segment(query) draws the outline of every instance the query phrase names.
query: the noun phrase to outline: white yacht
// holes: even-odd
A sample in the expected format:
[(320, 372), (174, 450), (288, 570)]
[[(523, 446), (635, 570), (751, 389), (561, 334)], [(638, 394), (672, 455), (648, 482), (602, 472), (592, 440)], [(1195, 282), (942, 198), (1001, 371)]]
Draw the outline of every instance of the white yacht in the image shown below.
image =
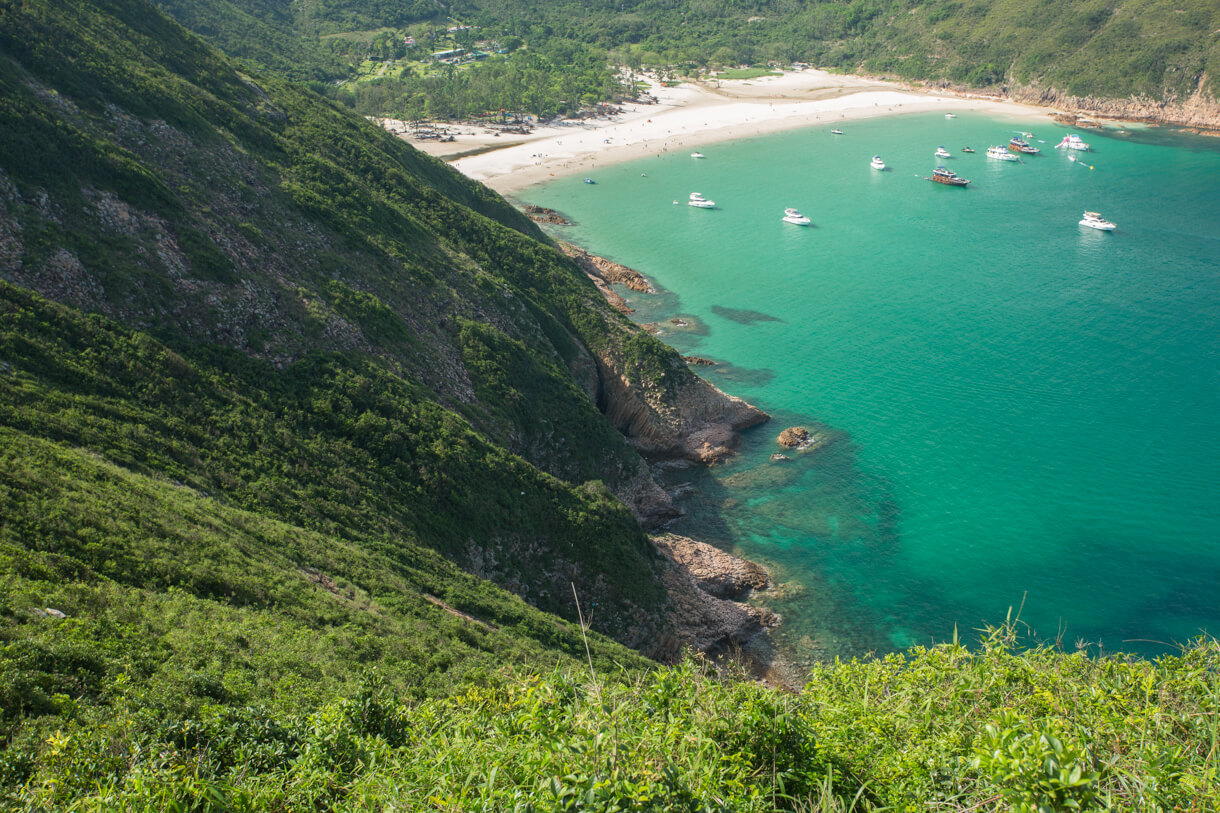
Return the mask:
[(886, 164), (879, 155), (874, 155), (869, 163), (871, 167), (876, 170), (886, 170)]
[(705, 155), (700, 152), (692, 152), (690, 155), (691, 158), (698, 159), (702, 159), (706, 157)]
[(796, 208), (788, 208), (784, 210), (783, 221), (792, 224), (806, 226), (811, 223), (811, 219), (803, 215)]
[(935, 157), (940, 158), (947, 158), (951, 157), (951, 153), (942, 146), (938, 146), (935, 152)]
[(1114, 231), (1117, 225), (1105, 219), (1100, 213), (1088, 211), (1083, 212), (1083, 218), (1079, 221), (1079, 225), (1103, 231)]
[(707, 199), (700, 193), (696, 192), (692, 192), (689, 197), (688, 204), (690, 206), (698, 208), (711, 209), (715, 207), (715, 202)]
[(1083, 141), (1083, 140), (1078, 134), (1070, 134), (1065, 136), (1060, 143), (1056, 145), (1056, 149), (1063, 147), (1073, 150), (1086, 151), (1091, 150), (1090, 145)]
[(1019, 161), (1018, 157), (1014, 154), (1009, 152), (1006, 147), (998, 145), (988, 147), (985, 155), (989, 158), (1006, 161)]

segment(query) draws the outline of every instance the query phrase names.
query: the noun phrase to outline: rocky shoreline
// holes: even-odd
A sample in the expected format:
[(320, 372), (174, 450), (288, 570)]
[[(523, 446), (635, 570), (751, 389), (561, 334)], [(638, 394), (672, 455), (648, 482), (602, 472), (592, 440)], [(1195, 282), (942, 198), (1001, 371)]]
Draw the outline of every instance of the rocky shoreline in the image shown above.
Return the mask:
[(670, 616), (675, 644), (691, 647), (704, 654), (715, 656), (742, 649), (764, 630), (777, 626), (782, 619), (771, 611), (744, 602), (755, 591), (769, 588), (772, 584), (769, 574), (759, 565), (724, 552), (709, 544), (676, 534), (667, 533), (651, 537), (653, 543), (669, 564), (662, 578), (671, 598)]
[(1007, 95), (1013, 101), (1050, 107), (1077, 118), (1093, 118), (1187, 128), (1205, 134), (1220, 135), (1220, 102), (1205, 93), (1201, 88), (1186, 99), (1171, 98), (1160, 100), (1144, 97), (1132, 97), (1125, 99), (1115, 99), (1087, 96), (1074, 96), (1052, 89), (1037, 87), (1018, 87), (1011, 89)]
[[(670, 597), (667, 624), (673, 631), (662, 640), (652, 655), (662, 661), (677, 659), (686, 648), (714, 657), (733, 654), (744, 659), (756, 677), (776, 681), (789, 672), (762, 633), (781, 624), (781, 618), (769, 610), (745, 602), (754, 592), (771, 588), (772, 579), (763, 566), (728, 553), (704, 542), (670, 532), (649, 537), (666, 562), (662, 580)], [(604, 414), (646, 458), (661, 466), (718, 464), (736, 452), (742, 430), (768, 421), (769, 416), (743, 400), (724, 393), (700, 377), (677, 370), (664, 388), (642, 387), (632, 380), (621, 360), (606, 352), (597, 357), (599, 386), (595, 397)], [(611, 285), (621, 285), (645, 294), (657, 291), (640, 272), (563, 242), (557, 245), (590, 278), (611, 305), (625, 314), (632, 311)], [(651, 477), (621, 495), (645, 527), (655, 526), (682, 514)], [(716, 362), (694, 356), (680, 358), (683, 367), (712, 365)]]
[(988, 98), (1051, 109), (1056, 121), (1067, 126), (1088, 126), (1075, 123), (1082, 118), (1184, 128), (1201, 134), (1220, 136), (1220, 102), (1202, 89), (1207, 80), (1204, 76), (1195, 92), (1183, 99), (1172, 96), (1162, 99), (1140, 96), (1117, 98), (1073, 95), (1053, 88), (1017, 85), (1000, 89), (967, 87), (947, 82), (916, 82), (907, 84), (913, 90), (924, 92), (930, 89), (965, 98)]
[(656, 290), (640, 272), (626, 266), (592, 254), (570, 243), (559, 242), (558, 246), (563, 253), (572, 258), (582, 270), (590, 277), (601, 280), (608, 284), (621, 284), (631, 290), (643, 293), (656, 294)]

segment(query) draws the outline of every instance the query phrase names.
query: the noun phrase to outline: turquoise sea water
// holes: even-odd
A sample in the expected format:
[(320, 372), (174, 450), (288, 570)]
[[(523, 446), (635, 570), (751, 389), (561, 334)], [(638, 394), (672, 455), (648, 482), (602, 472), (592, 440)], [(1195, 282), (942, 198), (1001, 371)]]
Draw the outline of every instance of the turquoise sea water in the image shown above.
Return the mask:
[[(723, 362), (699, 373), (774, 414), (774, 422), (750, 432), (740, 457), (707, 473), (678, 473), (697, 488), (675, 530), (711, 539), (771, 565), (786, 585), (767, 601), (786, 618), (781, 640), (798, 659), (879, 651), (939, 640), (1002, 620), (1012, 606), (1039, 636), (1154, 654), (1220, 624), (1220, 141), (1147, 129), (1124, 136), (1082, 131), (1095, 150), (1074, 163), (1053, 146), (1069, 130), (1043, 122), (963, 114), (906, 116), (843, 123), (840, 137), (826, 127), (703, 147), (707, 160), (671, 154), (596, 171), (596, 186), (571, 177), (528, 190), (522, 198), (563, 212), (577, 224), (555, 234), (642, 271), (666, 290), (657, 297), (629, 293), (639, 322), (688, 317), (691, 328), (668, 326), (663, 338), (681, 350)], [(791, 424), (825, 428), (836, 441), (786, 464), (769, 461), (778, 431)], [(983, 150), (1021, 130), (1032, 131), (1044, 153), (1015, 164), (986, 159)], [(974, 182), (965, 190), (927, 183), (940, 143), (955, 155), (943, 163)], [(1120, 227), (1110, 235), (1077, 226), (1083, 209), (1098, 210)], [(809, 229), (780, 222), (789, 205), (813, 218)], [(718, 202), (709, 212), (683, 205), (692, 190)], [(874, 152), (890, 165), (885, 173), (868, 168)]]

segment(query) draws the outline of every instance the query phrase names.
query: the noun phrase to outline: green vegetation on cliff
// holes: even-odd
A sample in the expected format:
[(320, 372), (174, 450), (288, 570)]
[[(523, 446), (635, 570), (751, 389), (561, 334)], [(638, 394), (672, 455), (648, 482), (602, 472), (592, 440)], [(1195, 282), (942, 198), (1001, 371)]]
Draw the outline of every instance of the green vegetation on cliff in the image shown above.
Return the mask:
[[(622, 644), (647, 653), (672, 647), (660, 558), (618, 498), (649, 480), (642, 460), (602, 416), (609, 382), (676, 394), (696, 385), (680, 358), (613, 312), (576, 268), (503, 200), (303, 88), (272, 77), (251, 77), (140, 0), (25, 0), (0, 4), (0, 806), (23, 810), (792, 810), (1039, 809), (1216, 810), (1220, 655), (1213, 640), (1157, 662), (1016, 648), (1011, 629), (991, 632), (973, 653), (954, 644), (874, 661), (820, 666), (800, 694), (784, 694), (695, 664), (663, 669)], [(658, 433), (642, 398), (627, 411)]]
[[(1063, 810), (1208, 811), (1220, 804), (1216, 757), (1220, 652), (1213, 640), (1153, 663), (1043, 649), (1013, 653), (1012, 629), (992, 631), (976, 653), (949, 644), (870, 662), (827, 665), (814, 671), (803, 693), (791, 695), (687, 665), (662, 669), (592, 673), (569, 664), (557, 668), (500, 670), (442, 695), (388, 685), (384, 670), (365, 669), (337, 694), (308, 670), (304, 680), (292, 673), (311, 652), (308, 639), (264, 662), (268, 625), (245, 623), (172, 594), (152, 608), (173, 619), (174, 629), (130, 623), (139, 601), (110, 593), (100, 594), (94, 607), (105, 607), (108, 652), (91, 656), (81, 644), (91, 625), (51, 619), (37, 619), (11, 667), (60, 671), (47, 716), (21, 728), (3, 756), (9, 803), (26, 810), (167, 810), (726, 811)], [(279, 683), (269, 687), (220, 685), (165, 658), (166, 640), (195, 644), (187, 663), (231, 661), (273, 669)], [(121, 664), (125, 670), (102, 690), (99, 672)], [(289, 705), (263, 696), (267, 688), (294, 697)], [(179, 697), (184, 690), (196, 699), (184, 710)], [(92, 681), (97, 700), (80, 691)], [(70, 663), (77, 685), (62, 677)]]
[[(597, 411), (600, 365), (631, 362), (621, 347), (652, 341), (607, 306), (595, 289), (527, 220), (494, 194), (300, 87), (273, 80), (258, 86), (184, 30), (137, 1), (35, 2), (6, 10), (0, 34), (4, 127), (0, 129), (0, 276), (70, 306), (65, 312), (6, 288), (6, 364), (34, 378), (5, 388), (7, 426), (87, 450), (134, 471), (185, 483), (231, 505), (378, 548), (408, 542), (427, 547), (551, 611), (575, 618), (570, 583), (599, 608), (593, 626), (647, 650), (667, 634), (658, 558), (624, 506), (605, 491), (628, 496), (649, 479), (643, 461)], [(132, 330), (79, 319), (80, 310), (104, 316)], [(679, 362), (664, 375), (692, 378)]]

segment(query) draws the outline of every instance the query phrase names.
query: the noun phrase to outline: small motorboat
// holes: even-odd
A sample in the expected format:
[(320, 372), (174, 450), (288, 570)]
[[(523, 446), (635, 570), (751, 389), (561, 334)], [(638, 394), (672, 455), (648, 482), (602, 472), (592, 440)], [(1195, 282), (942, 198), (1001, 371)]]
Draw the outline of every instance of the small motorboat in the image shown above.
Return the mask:
[(582, 181), (586, 184), (593, 184), (597, 183), (592, 179), (587, 177)]
[(711, 209), (715, 207), (715, 202), (707, 199), (700, 193), (696, 192), (693, 192), (689, 194), (688, 205), (697, 208)]
[(783, 222), (804, 226), (808, 226), (811, 222), (810, 218), (801, 214), (796, 208), (788, 208), (784, 210)]
[(698, 159), (702, 159), (707, 157), (700, 152), (692, 152), (690, 155), (691, 158)]
[(1105, 219), (1100, 213), (1089, 211), (1083, 212), (1083, 218), (1079, 221), (1079, 225), (1103, 231), (1112, 231), (1116, 229), (1116, 224)]
[(1092, 148), (1078, 135), (1074, 134), (1065, 135), (1060, 143), (1055, 146), (1055, 150), (1066, 146), (1070, 150), (1088, 151)]
[(961, 151), (964, 153), (972, 153), (970, 154), (976, 153), (974, 149), (970, 147), (963, 147)]
[(947, 158), (951, 157), (951, 153), (946, 149), (942, 146), (938, 146), (934, 154), (938, 158)]
[(886, 164), (879, 155), (874, 155), (869, 163), (872, 169), (883, 171), (886, 169)]
[(842, 135), (843, 131), (837, 128), (831, 130), (831, 133), (837, 135)]
[(956, 118), (956, 114), (948, 113), (946, 113), (945, 116), (946, 119), (952, 119)]

